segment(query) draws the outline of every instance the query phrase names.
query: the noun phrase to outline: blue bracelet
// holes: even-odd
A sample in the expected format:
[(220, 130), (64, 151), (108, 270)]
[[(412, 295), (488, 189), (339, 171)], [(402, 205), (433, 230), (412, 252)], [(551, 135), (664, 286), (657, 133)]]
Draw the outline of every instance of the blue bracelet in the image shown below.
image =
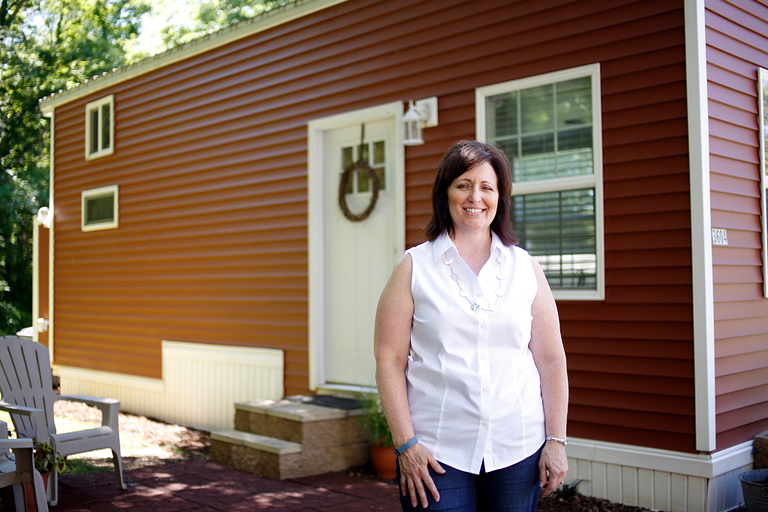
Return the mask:
[(418, 441), (415, 437), (410, 440), (398, 448), (394, 450), (397, 457), (398, 457), (409, 448), (418, 442)]

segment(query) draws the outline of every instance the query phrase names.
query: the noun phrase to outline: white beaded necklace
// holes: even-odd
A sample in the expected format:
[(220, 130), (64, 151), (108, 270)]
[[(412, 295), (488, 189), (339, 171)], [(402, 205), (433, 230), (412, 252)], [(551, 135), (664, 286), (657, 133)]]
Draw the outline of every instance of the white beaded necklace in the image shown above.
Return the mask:
[[(496, 310), (500, 299), (503, 295), (503, 282), (506, 276), (503, 275), (500, 268), (496, 276), (499, 286), (496, 292), (496, 299), (492, 307), (488, 308), (483, 308), (475, 301), (469, 298), (467, 293), (463, 289), (460, 282), (460, 278), (458, 274), (456, 274), (452, 265), (453, 259), (446, 255), (443, 260), (443, 263), (450, 267), (451, 275), (451, 279), (457, 284), (460, 296), (468, 302), (472, 311), (482, 310), (483, 311), (492, 312)], [(504, 259), (500, 253), (497, 257), (497, 262), (502, 266)]]

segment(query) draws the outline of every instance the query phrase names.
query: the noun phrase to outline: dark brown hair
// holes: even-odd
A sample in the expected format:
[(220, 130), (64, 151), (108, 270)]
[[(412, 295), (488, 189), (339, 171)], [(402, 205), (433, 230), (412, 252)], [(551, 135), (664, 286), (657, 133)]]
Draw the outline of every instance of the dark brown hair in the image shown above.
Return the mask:
[(469, 170), (485, 162), (489, 163), (496, 173), (499, 196), (496, 215), (490, 227), (506, 247), (518, 243), (518, 239), (512, 228), (510, 214), (512, 179), (509, 161), (503, 151), (494, 144), (468, 140), (462, 140), (452, 145), (444, 155), (438, 167), (432, 190), (432, 201), (433, 213), (427, 227), (425, 236), (428, 241), (433, 241), (446, 232), (453, 236), (454, 228), (448, 205), (448, 189), (454, 180)]

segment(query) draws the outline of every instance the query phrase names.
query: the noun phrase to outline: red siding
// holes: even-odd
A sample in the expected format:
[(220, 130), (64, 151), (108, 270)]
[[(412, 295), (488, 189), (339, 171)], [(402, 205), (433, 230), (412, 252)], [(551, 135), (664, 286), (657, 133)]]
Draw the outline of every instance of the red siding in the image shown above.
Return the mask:
[(760, 189), (758, 138), (757, 67), (768, 68), (768, 7), (753, 0), (707, 0), (706, 9), (709, 107), (712, 227), (727, 229), (729, 245), (713, 247), (713, 258), (715, 329), (716, 418), (717, 448), (721, 449), (750, 440), (757, 434), (768, 429), (768, 375), (764, 370), (768, 364), (768, 301), (763, 296)]
[[(440, 126), (425, 130), (425, 145), (406, 148), (406, 245), (420, 244), (431, 211), (429, 190), (442, 152), (456, 139), (475, 137), (474, 91), (477, 87), (597, 62), (601, 64), (605, 211), (606, 301), (559, 303), (572, 387), (569, 435), (676, 450), (694, 450), (691, 260), (683, 3), (664, 0), (529, 0), (514, 2), (499, 0), (352, 0), (132, 79), (56, 109), (56, 363), (159, 378), (161, 339), (282, 348), (286, 350), (286, 394), (308, 391), (307, 322), (307, 121), (392, 101), (438, 96)], [(115, 93), (115, 155), (90, 162), (83, 160), (83, 106), (89, 99)], [(120, 230), (80, 233), (80, 191), (115, 183), (120, 183)]]

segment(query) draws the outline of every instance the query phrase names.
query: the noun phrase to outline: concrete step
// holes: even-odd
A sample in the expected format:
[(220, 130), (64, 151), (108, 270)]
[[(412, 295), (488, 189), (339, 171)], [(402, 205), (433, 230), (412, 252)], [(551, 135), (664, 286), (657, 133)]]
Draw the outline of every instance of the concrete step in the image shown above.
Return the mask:
[(284, 400), (259, 400), (239, 403), (235, 404), (235, 430), (273, 437), (301, 444), (306, 449), (315, 449), (324, 447), (366, 442), (355, 418), (363, 413), (360, 409), (346, 410), (283, 399)]
[(359, 409), (342, 409), (320, 406), (298, 400), (259, 400), (236, 403), (235, 431), (211, 432), (212, 460), (236, 469), (276, 479), (294, 478), (341, 470), (366, 463), (369, 456), (369, 447), (355, 418), (363, 412)]

